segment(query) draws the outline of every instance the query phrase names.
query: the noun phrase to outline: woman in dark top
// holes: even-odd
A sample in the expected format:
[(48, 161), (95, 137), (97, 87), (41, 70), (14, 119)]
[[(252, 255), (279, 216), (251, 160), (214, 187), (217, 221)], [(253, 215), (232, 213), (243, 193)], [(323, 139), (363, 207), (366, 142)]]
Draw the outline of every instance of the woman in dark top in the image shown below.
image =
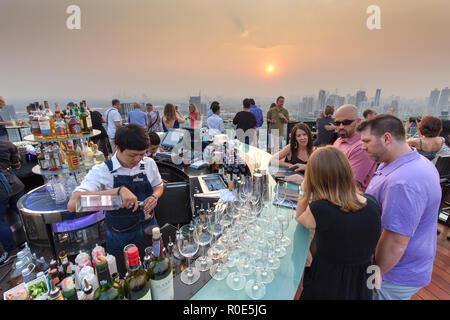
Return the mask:
[(334, 106), (326, 106), (324, 113), (324, 117), (318, 118), (316, 122), (317, 132), (317, 137), (314, 142), (314, 146), (329, 145), (333, 144), (336, 138), (333, 114), (334, 112)]
[(107, 122), (106, 121), (103, 116), (99, 111), (92, 111), (88, 106), (87, 108), (90, 113), (92, 125), (93, 129), (100, 130), (101, 134), (90, 139), (97, 145), (100, 140), (100, 149), (103, 153), (105, 157), (105, 159), (108, 159), (109, 151), (110, 151), (108, 147), (109, 145), (108, 136), (105, 127), (102, 125)]
[(275, 166), (286, 167), (297, 172), (305, 170), (307, 162), (314, 149), (311, 130), (310, 130), (309, 126), (303, 123), (297, 123), (292, 129), (290, 136), (290, 143), (270, 158), (270, 164)]
[(315, 244), (317, 249), (313, 257), (313, 261), (309, 270), (305, 270), (301, 299), (337, 299), (372, 300), (372, 293), (367, 284), (367, 279), (371, 273), (367, 273), (367, 268), (372, 264), (371, 260), (381, 233), (381, 209), (376, 200), (369, 195), (359, 193), (350, 164), (343, 152), (331, 146), (318, 148), (309, 159), (305, 174), (305, 179), (301, 187), (304, 193), (299, 200), (297, 208), (297, 221), (305, 227), (315, 231)]

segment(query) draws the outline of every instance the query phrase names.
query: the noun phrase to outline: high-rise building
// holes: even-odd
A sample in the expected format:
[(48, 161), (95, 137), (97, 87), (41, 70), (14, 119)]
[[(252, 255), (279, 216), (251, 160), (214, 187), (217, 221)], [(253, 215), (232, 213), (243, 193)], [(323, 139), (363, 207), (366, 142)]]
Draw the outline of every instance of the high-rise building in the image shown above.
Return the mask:
[(319, 93), (318, 98), (318, 102), (317, 104), (318, 110), (323, 111), (325, 107), (326, 99), (326, 94), (325, 90), (320, 90)]
[[(357, 91), (356, 96), (355, 104), (358, 108), (358, 109), (362, 109), (364, 107), (362, 103), (367, 101), (366, 92), (362, 90), (358, 90), (360, 91)], [(363, 110), (359, 110), (361, 111)]]
[(380, 104), (381, 89), (377, 89), (376, 92), (373, 106), (376, 107), (378, 107)]
[(302, 105), (304, 115), (305, 114), (313, 114), (314, 98), (315, 97), (303, 97), (301, 105)]
[(450, 89), (447, 87), (444, 89), (442, 89), (439, 100), (438, 104), (438, 108), (442, 111), (442, 109), (446, 109), (443, 111), (446, 111), (449, 106)]
[(428, 103), (428, 105), (431, 109), (432, 108), (436, 107), (439, 99), (440, 93), (440, 89), (439, 91), (436, 87), (435, 89), (431, 91)]

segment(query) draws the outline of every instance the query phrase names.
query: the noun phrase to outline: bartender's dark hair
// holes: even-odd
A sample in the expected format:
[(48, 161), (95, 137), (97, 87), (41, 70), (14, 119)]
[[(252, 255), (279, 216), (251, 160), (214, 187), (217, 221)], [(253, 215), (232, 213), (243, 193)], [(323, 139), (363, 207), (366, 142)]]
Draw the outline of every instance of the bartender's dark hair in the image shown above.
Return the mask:
[(150, 145), (150, 139), (148, 134), (146, 130), (142, 126), (135, 124), (129, 124), (119, 128), (116, 132), (114, 142), (119, 148), (122, 152), (127, 149), (130, 150), (135, 150), (142, 151), (148, 149)]

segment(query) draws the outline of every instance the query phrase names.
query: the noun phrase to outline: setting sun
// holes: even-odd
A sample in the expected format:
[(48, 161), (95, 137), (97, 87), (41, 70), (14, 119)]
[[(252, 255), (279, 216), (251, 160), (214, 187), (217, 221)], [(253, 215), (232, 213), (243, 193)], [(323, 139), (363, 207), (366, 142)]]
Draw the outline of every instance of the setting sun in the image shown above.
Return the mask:
[(266, 71), (270, 73), (271, 72), (273, 72), (274, 68), (272, 65), (268, 65), (270, 66), (267, 66)]

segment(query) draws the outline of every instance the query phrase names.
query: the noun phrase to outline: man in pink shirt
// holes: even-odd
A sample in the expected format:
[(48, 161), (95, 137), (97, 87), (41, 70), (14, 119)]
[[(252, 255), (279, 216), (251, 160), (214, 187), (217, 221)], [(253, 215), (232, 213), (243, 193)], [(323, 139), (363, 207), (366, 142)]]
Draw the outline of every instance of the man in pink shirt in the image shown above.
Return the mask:
[(333, 146), (344, 152), (348, 159), (352, 167), (355, 179), (360, 190), (364, 193), (376, 169), (377, 163), (373, 160), (371, 160), (367, 153), (361, 149), (362, 143), (360, 135), (357, 131), (357, 128), (361, 122), (361, 119), (358, 114), (358, 110), (355, 105), (345, 104), (338, 108), (335, 114), (335, 126), (338, 131), (339, 137), (334, 143)]

